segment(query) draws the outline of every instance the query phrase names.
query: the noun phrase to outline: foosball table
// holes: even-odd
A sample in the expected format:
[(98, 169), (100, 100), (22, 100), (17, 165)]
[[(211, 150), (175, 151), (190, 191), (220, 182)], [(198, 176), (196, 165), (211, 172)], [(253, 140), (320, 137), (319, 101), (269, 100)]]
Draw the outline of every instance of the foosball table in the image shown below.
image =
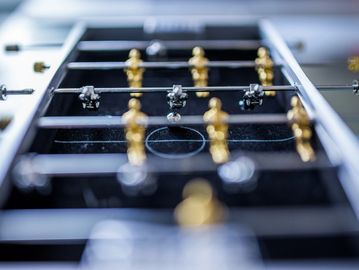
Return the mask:
[(60, 58), (50, 66), (42, 62), (34, 63), (34, 70), (46, 74), (44, 82), (26, 89), (13, 90), (0, 86), (2, 100), (11, 95), (32, 95), (32, 103), (25, 116), (13, 123), (11, 118), (2, 117), (0, 170), (2, 209), (0, 213), (0, 265), (29, 269), (192, 269), (357, 269), (359, 252), (358, 225), (359, 203), (359, 168), (357, 160), (359, 149), (357, 139), (323, 98), (320, 92), (336, 89), (358, 93), (358, 81), (344, 85), (314, 85), (306, 76), (285, 42), (268, 21), (191, 24), (187, 22), (140, 25), (96, 21), (76, 25), (69, 36)]

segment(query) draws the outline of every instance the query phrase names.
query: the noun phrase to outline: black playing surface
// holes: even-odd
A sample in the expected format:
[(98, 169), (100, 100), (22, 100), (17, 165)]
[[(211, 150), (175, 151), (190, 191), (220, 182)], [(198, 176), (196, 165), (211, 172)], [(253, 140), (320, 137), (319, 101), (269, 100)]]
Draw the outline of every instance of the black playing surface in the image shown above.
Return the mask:
[[(43, 204), (53, 207), (96, 207), (100, 206), (117, 207), (158, 207), (162, 208), (173, 207), (181, 200), (181, 191), (185, 183), (196, 176), (205, 177), (214, 185), (222, 201), (231, 206), (308, 205), (330, 204), (331, 198), (327, 190), (328, 185), (337, 187), (337, 183), (330, 173), (324, 174), (319, 170), (312, 169), (299, 174), (295, 171), (269, 172), (260, 175), (255, 189), (245, 191), (241, 196), (224, 191), (221, 182), (216, 172), (200, 175), (195, 171), (188, 174), (167, 174), (158, 176), (158, 191), (149, 196), (130, 197), (123, 193), (115, 177), (87, 177), (79, 179), (81, 185), (74, 187), (71, 181), (54, 181), (53, 185), (56, 199), (45, 202), (46, 198), (29, 198), (38, 208)], [(59, 154), (72, 153), (126, 153), (127, 148), (123, 128), (102, 128), (99, 129), (39, 130), (30, 149), (30, 152)], [(202, 153), (208, 153), (209, 144), (205, 126), (198, 126), (170, 128), (165, 126), (151, 127), (146, 130), (146, 151), (149, 156), (154, 155), (164, 158), (164, 167), (166, 159), (182, 159)], [(228, 145), (231, 152), (238, 150), (266, 152), (295, 152), (295, 142), (291, 131), (287, 124), (268, 124), (264, 125), (239, 123), (229, 127)], [(87, 111), (83, 109), (77, 95), (73, 94), (58, 94), (54, 96), (45, 114), (47, 116), (72, 116), (121, 115), (128, 110), (127, 105), (130, 94), (102, 94), (99, 111)], [(98, 87), (127, 87), (126, 76), (122, 70), (92, 71), (72, 71), (67, 72), (59, 87), (81, 87), (87, 85)], [(237, 104), (242, 97), (243, 92), (227, 92), (215, 91), (210, 97), (219, 97), (223, 104), (223, 110), (230, 114), (285, 113), (289, 110), (289, 100), (293, 93), (278, 93), (276, 97), (265, 97), (263, 105), (249, 112), (242, 112)], [(252, 68), (233, 69), (225, 68), (211, 68), (209, 76), (209, 85), (249, 85), (249, 83), (259, 83), (256, 71)], [(176, 83), (185, 86), (193, 86), (189, 69), (149, 69), (145, 71), (143, 86), (171, 86)], [(149, 116), (166, 116), (169, 111), (165, 93), (146, 93), (141, 97), (142, 111)], [(212, 60), (254, 60), (256, 51), (241, 51), (237, 50), (222, 52), (207, 49), (207, 56)], [(197, 98), (194, 93), (189, 93), (187, 105), (179, 112), (183, 115), (203, 115), (208, 109), (209, 98)], [(73, 61), (126, 61), (127, 52), (114, 53), (80, 53)], [(172, 61), (176, 60), (187, 61), (190, 56), (190, 51), (174, 51), (165, 59), (156, 59), (163, 61)], [(274, 84), (288, 84), (280, 69), (275, 69), (275, 77)], [(314, 136), (313, 142), (315, 149), (321, 149)], [(155, 61), (149, 58), (142, 51), (144, 61)], [(95, 203), (87, 198), (96, 198)], [(326, 183), (324, 178), (331, 181)]]
[[(314, 169), (299, 173), (297, 171), (269, 172), (260, 175), (256, 186), (251, 190), (241, 191), (241, 197), (236, 193), (231, 194), (224, 190), (216, 171), (205, 175), (195, 172), (188, 174), (170, 174), (160, 175), (158, 179), (158, 189), (154, 194), (131, 197), (123, 193), (115, 177), (88, 177), (77, 179), (82, 184), (75, 187), (67, 181), (53, 181), (53, 199), (29, 195), (30, 205), (38, 207), (45, 205), (53, 207), (128, 207), (161, 208), (174, 207), (181, 199), (181, 191), (186, 182), (196, 177), (205, 177), (215, 186), (221, 200), (230, 206), (238, 207), (242, 206), (274, 206), (327, 205), (331, 203), (332, 194), (328, 193), (327, 187), (338, 189), (336, 178), (330, 173), (324, 173)], [(127, 147), (122, 128), (102, 128), (99, 129), (40, 130), (30, 150), (39, 153), (126, 153)], [(152, 127), (146, 130), (146, 151), (149, 156), (154, 155), (164, 158), (164, 167), (166, 159), (181, 159), (201, 153), (208, 153), (209, 143), (205, 126), (198, 126), (169, 128), (165, 126)], [(263, 124), (240, 124), (230, 125), (228, 143), (230, 151), (238, 150), (268, 152), (276, 151), (295, 152), (295, 141), (292, 133), (287, 124)], [(102, 94), (100, 108), (97, 112), (83, 110), (76, 94), (55, 95), (45, 116), (74, 116), (121, 115), (128, 110), (127, 105), (130, 95), (125, 94)], [(238, 92), (218, 92), (211, 93), (211, 97), (219, 97), (222, 101), (224, 110), (230, 114), (267, 113), (287, 113), (291, 93), (278, 93), (276, 97), (265, 97), (263, 105), (249, 112), (242, 112), (237, 104), (244, 93)], [(97, 72), (77, 71), (65, 77), (61, 87), (78, 87), (92, 84), (99, 87), (128, 86), (123, 71)], [(251, 69), (218, 69), (210, 72), (210, 85), (248, 85), (248, 82), (258, 82), (256, 72)], [(167, 86), (177, 83), (192, 86), (189, 70), (171, 71), (148, 71), (144, 86)], [(142, 111), (151, 116), (166, 116), (169, 111), (165, 93), (148, 93), (141, 96)], [(208, 110), (209, 98), (201, 99), (190, 93), (186, 107), (179, 112), (184, 115), (201, 115)], [(288, 83), (277, 69), (277, 84)], [(321, 149), (314, 138), (313, 143), (316, 149)]]
[[(50, 138), (49, 146), (43, 149), (43, 143), (35, 144), (33, 150), (38, 152), (65, 153), (95, 153), (126, 152), (123, 130), (117, 129), (75, 130), (60, 130), (56, 132), (41, 131), (39, 141)], [(294, 151), (294, 142), (292, 133), (287, 125), (267, 125), (230, 125), (228, 143), (231, 151), (236, 150), (263, 151)], [(172, 128), (170, 130), (165, 127), (151, 127), (146, 132), (146, 149), (149, 153), (167, 155), (190, 153), (195, 154), (208, 150), (208, 139), (204, 126)], [(79, 100), (75, 94), (67, 94), (55, 95), (46, 116), (74, 116), (121, 115), (128, 110), (127, 103), (130, 98), (129, 94), (101, 94), (101, 106), (98, 111), (87, 111), (83, 109)], [(265, 98), (264, 104), (250, 112), (241, 111), (238, 103), (243, 96), (243, 92), (211, 92), (211, 97), (219, 97), (223, 104), (223, 110), (230, 114), (263, 113), (285, 113), (288, 109), (288, 99), (292, 93), (280, 93), (275, 97)], [(64, 79), (60, 87), (80, 87), (84, 85), (93, 85), (97, 87), (126, 87), (127, 83), (125, 75), (121, 70), (116, 71), (70, 71)], [(209, 85), (247, 85), (251, 82), (258, 82), (258, 77), (255, 70), (251, 68), (238, 69), (214, 68), (210, 70)], [(181, 84), (185, 86), (192, 86), (190, 71), (186, 69), (175, 70), (155, 69), (145, 71), (144, 86), (170, 86), (174, 84)], [(166, 116), (169, 111), (165, 93), (146, 93), (141, 97), (142, 111), (149, 116)], [(179, 112), (183, 115), (203, 115), (208, 109), (209, 98), (197, 98), (194, 93), (189, 93), (189, 97), (186, 107)], [(283, 84), (287, 82), (282, 75), (279, 69), (276, 69), (276, 84)]]
[[(126, 144), (123, 129), (85, 129), (59, 130), (53, 134), (52, 146), (50, 151), (54, 153), (67, 153), (126, 152)], [(239, 123), (238, 125), (230, 125), (228, 143), (231, 150), (266, 151), (277, 151), (294, 150), (294, 137), (287, 124), (272, 124), (264, 125)], [(157, 149), (162, 153), (190, 152), (200, 148), (205, 152), (208, 147), (208, 138), (203, 125), (192, 127), (171, 128), (163, 127), (151, 127), (146, 132), (147, 150)], [(52, 111), (47, 115), (122, 115), (127, 109), (127, 103), (130, 98), (128, 94), (110, 94), (102, 96), (100, 111), (96, 112), (84, 111), (75, 95), (64, 95), (58, 98), (56, 96), (53, 102), (58, 102), (62, 108), (71, 103), (67, 113), (56, 114)], [(143, 111), (150, 116), (164, 116), (169, 112), (165, 94), (155, 93), (157, 94), (144, 94), (141, 99)], [(186, 107), (180, 113), (184, 115), (202, 115), (207, 109), (209, 99), (200, 99), (191, 93)], [(231, 114), (242, 114), (237, 102), (241, 97), (241, 93), (216, 93), (212, 95), (221, 98), (224, 110)], [(256, 109), (250, 113), (285, 113), (285, 108), (281, 104), (280, 99), (284, 97), (279, 96), (275, 98), (267, 98), (263, 106)], [(49, 140), (48, 131), (42, 131)], [(201, 147), (203, 141), (206, 147)], [(35, 150), (41, 152), (41, 148)]]

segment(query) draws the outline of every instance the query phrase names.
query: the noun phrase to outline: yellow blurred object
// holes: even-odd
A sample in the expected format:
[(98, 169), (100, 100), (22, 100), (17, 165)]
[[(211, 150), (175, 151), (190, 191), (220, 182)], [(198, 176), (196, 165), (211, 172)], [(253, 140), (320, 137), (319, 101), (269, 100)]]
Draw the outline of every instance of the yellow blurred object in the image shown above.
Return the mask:
[(295, 96), (291, 100), (292, 109), (287, 112), (287, 117), (291, 125), (292, 130), (296, 140), (296, 149), (303, 162), (315, 161), (315, 154), (310, 142), (312, 135), (310, 120), (308, 115), (301, 103), (299, 97)]
[(34, 72), (38, 73), (42, 73), (47, 69), (50, 67), (48, 66), (43, 62), (39, 61), (40, 62), (35, 62), (33, 66), (33, 68)]
[[(143, 74), (145, 70), (146, 69), (138, 67), (144, 62), (141, 59), (141, 55), (140, 51), (136, 49), (132, 49), (129, 53), (129, 58), (126, 62), (127, 67), (124, 70), (127, 76), (128, 83), (130, 88), (141, 88), (142, 86)], [(131, 93), (130, 95), (133, 97), (141, 97), (143, 93)]]
[(183, 194), (183, 201), (176, 207), (175, 212), (175, 217), (179, 225), (183, 227), (191, 227), (207, 225), (219, 223), (224, 220), (225, 213), (225, 209), (223, 205), (215, 198), (212, 188), (206, 180), (202, 179), (196, 179), (191, 181), (184, 187)]
[(123, 118), (126, 123), (125, 134), (126, 139), (127, 143), (127, 153), (130, 164), (138, 166), (142, 165), (146, 158), (144, 143), (145, 131), (145, 122), (147, 118), (147, 115), (140, 111), (141, 107), (141, 104), (139, 100), (133, 97), (128, 103), (129, 111), (123, 114)]
[[(257, 52), (258, 56), (255, 60), (256, 65), (256, 69), (258, 73), (259, 79), (261, 83), (262, 86), (271, 86), (273, 82), (274, 77), (273, 66), (273, 62), (270, 57), (267, 49), (263, 47), (260, 47)], [(265, 95), (268, 96), (274, 96), (276, 95), (276, 91), (265, 91)]]
[(228, 133), (228, 125), (226, 122), (228, 118), (228, 114), (222, 110), (222, 104), (220, 99), (216, 98), (211, 98), (209, 102), (209, 110), (205, 113), (203, 118), (207, 125), (207, 129), (208, 136), (210, 140), (210, 151), (212, 158), (214, 162), (219, 164), (227, 162), (229, 158), (229, 153), (227, 141)]
[(348, 69), (352, 72), (359, 72), (359, 56), (355, 56), (348, 58)]
[(12, 121), (12, 117), (7, 115), (4, 115), (0, 116), (0, 131), (5, 129), (11, 122)]
[[(188, 63), (191, 67), (192, 78), (193, 78), (195, 88), (196, 87), (207, 87), (208, 85), (208, 67), (207, 69), (208, 60), (205, 56), (205, 53), (202, 47), (196, 47), (192, 49), (192, 53), (193, 57), (189, 59)], [(196, 92), (197, 97), (199, 97), (204, 98), (209, 96), (209, 92)]]

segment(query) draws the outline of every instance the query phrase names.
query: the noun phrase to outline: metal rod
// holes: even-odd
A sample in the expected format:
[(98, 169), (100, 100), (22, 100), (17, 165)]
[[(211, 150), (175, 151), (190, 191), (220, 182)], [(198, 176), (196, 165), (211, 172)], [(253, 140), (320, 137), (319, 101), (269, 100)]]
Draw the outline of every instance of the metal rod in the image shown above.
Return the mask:
[[(94, 89), (96, 93), (153, 93), (168, 92), (173, 90), (173, 87), (144, 87), (140, 88), (118, 87), (113, 88), (96, 88)], [(182, 87), (182, 90), (186, 92), (205, 92), (228, 91), (247, 91), (251, 88), (248, 86), (209, 86), (207, 87)], [(340, 90), (350, 90), (355, 91), (358, 87), (355, 81), (352, 85), (317, 85), (316, 88), (321, 91)], [(298, 91), (298, 85), (275, 85), (273, 86), (261, 86), (262, 91)], [(69, 93), (81, 93), (83, 88), (59, 88), (54, 90), (54, 93), (58, 94)]]
[[(206, 50), (256, 50), (264, 44), (259, 40), (158, 40), (142, 41), (134, 40), (130, 41), (118, 40), (106, 40), (104, 41), (81, 41), (78, 45), (77, 50), (81, 52), (109, 52), (128, 51), (134, 48), (144, 50), (153, 46), (161, 47), (166, 50), (191, 50), (193, 47), (198, 46), (202, 47)], [(303, 42), (299, 41), (295, 41), (288, 44), (292, 49), (302, 50), (304, 46)]]
[[(0, 239), (1, 243), (25, 243), (34, 245), (47, 243), (55, 244), (74, 241), (83, 241), (90, 238), (92, 228), (102, 221), (114, 220), (119, 221), (126, 221), (129, 226), (142, 223), (143, 229), (148, 223), (152, 229), (155, 224), (159, 224), (159, 228), (163, 228), (163, 224), (169, 224), (173, 219), (173, 209), (133, 208), (121, 208), (79, 208), (73, 209), (69, 208), (43, 209), (10, 209), (2, 211), (1, 232)], [(229, 216), (229, 221), (247, 225), (258, 236), (307, 236), (327, 236), (331, 234), (339, 235), (358, 234), (359, 223), (352, 214), (350, 207), (341, 205), (331, 207), (307, 205), (284, 207), (280, 205), (275, 207), (252, 206), (248, 207), (239, 205), (230, 209)], [(78, 266), (59, 268), (58, 263), (52, 269), (48, 263), (46, 269), (51, 270), (71, 270), (78, 269)], [(31, 262), (31, 267), (27, 268), (21, 266), (12, 269), (44, 269), (43, 263), (38, 266)], [(316, 263), (318, 269), (331, 269), (326, 265)], [(254, 235), (246, 230), (239, 235), (251, 237)], [(69, 224), (71, 229), (64, 229), (64, 224)], [(344, 267), (340, 269), (356, 269), (355, 267)], [(46, 224), (44, 227), (38, 224)], [(5, 268), (9, 268), (8, 263)]]
[[(66, 67), (70, 70), (114, 70), (118, 69), (121, 70), (128, 67), (128, 63), (127, 65), (126, 62), (70, 62)], [(143, 62), (137, 66), (140, 68), (152, 69), (155, 68), (161, 68), (174, 69), (187, 68), (192, 67), (185, 61), (167, 61), (165, 62)], [(258, 65), (253, 61), (209, 61), (206, 66), (210, 68), (216, 67), (227, 68), (248, 68), (255, 67)], [(280, 65), (274, 65), (277, 66), (282, 66)]]
[(256, 50), (261, 46), (261, 42), (257, 40), (169, 40), (165, 41), (163, 40), (141, 41), (114, 41), (109, 40), (107, 41), (83, 41), (79, 43), (77, 49), (83, 52), (100, 52), (123, 51), (127, 51), (134, 48), (142, 50), (146, 49), (152, 45), (157, 44), (162, 47), (166, 50), (185, 50), (191, 49), (196, 46), (204, 47), (202, 48), (206, 49), (210, 49), (225, 50), (231, 49), (244, 50)]
[[(31, 164), (36, 174), (50, 176), (61, 176), (66, 177), (86, 175), (103, 175), (116, 174), (121, 166), (128, 162), (127, 155), (123, 153), (115, 154), (44, 154), (33, 156), (25, 156), (20, 160), (28, 162), (22, 164)], [(255, 171), (282, 171), (320, 169), (335, 169), (337, 165), (331, 164), (323, 153), (318, 153), (316, 161), (308, 163), (301, 162), (299, 156), (294, 152), (285, 153), (281, 152), (268, 153), (266, 152), (237, 152), (232, 152), (232, 161), (236, 161), (239, 157), (246, 157), (254, 161), (256, 165)], [(195, 156), (184, 159), (175, 159), (177, 160), (166, 159), (166, 166), (162, 166), (163, 162), (163, 158), (149, 155), (146, 161), (147, 165), (147, 172), (152, 173), (186, 173), (195, 171), (200, 172), (209, 172), (216, 171), (219, 166), (211, 161), (211, 157), (209, 153), (203, 153)]]
[(14, 90), (7, 90), (7, 95), (28, 95), (33, 94), (34, 90), (35, 89), (27, 88), (26, 89)]
[[(71, 62), (66, 66), (70, 70), (120, 70), (129, 66), (124, 62)], [(234, 60), (228, 61), (209, 61), (206, 66), (209, 68), (253, 68), (258, 66), (255, 62), (250, 60), (246, 61)], [(191, 66), (185, 61), (166, 61), (162, 62), (158, 61), (159, 62), (144, 62), (139, 65), (140, 68), (153, 69), (157, 68), (178, 69), (184, 68), (188, 68)], [(334, 65), (344, 65), (344, 63), (328, 62), (321, 62), (315, 63), (310, 62), (306, 63), (301, 63), (302, 66), (311, 67)], [(284, 66), (280, 63), (278, 63), (273, 65), (273, 67), (280, 67)]]
[[(124, 62), (71, 62), (66, 66), (70, 70), (120, 70), (129, 66)], [(259, 66), (253, 61), (239, 61), (232, 60), (230, 61), (209, 61), (206, 66), (209, 68), (253, 68)], [(138, 66), (141, 68), (152, 69), (158, 68), (177, 69), (185, 68), (189, 68), (191, 66), (185, 61), (165, 61), (163, 62), (144, 62)], [(309, 67), (313, 67), (346, 65), (345, 63), (337, 62), (305, 62), (300, 64), (302, 66)], [(278, 63), (273, 65), (273, 67), (280, 67), (284, 66), (280, 63)]]
[[(174, 89), (172, 87), (145, 87), (139, 88), (119, 87), (114, 88), (96, 88), (94, 89), (96, 93), (132, 93), (136, 92), (143, 93), (153, 93), (168, 92)], [(208, 87), (182, 87), (182, 90), (186, 92), (200, 92), (204, 91), (208, 92), (223, 91), (245, 91), (249, 90), (249, 86), (210, 86)], [(282, 91), (294, 91), (298, 89), (295, 86), (286, 85), (282, 86), (262, 86), (263, 91), (269, 91), (273, 90)], [(82, 88), (59, 88), (54, 90), (54, 93), (81, 93)]]
[(4, 84), (2, 85), (0, 85), (0, 100), (6, 100), (7, 96), (10, 95), (29, 95), (33, 93), (34, 91), (34, 89), (26, 88), (28, 89), (12, 90), (8, 90)]
[[(117, 128), (126, 126), (126, 121), (120, 116), (69, 116), (65, 117), (41, 117), (38, 121), (38, 128), (55, 129), (89, 128)], [(247, 115), (230, 115), (227, 121), (228, 124), (284, 124), (288, 122), (286, 114), (249, 114)], [(168, 126), (195, 125), (201, 125), (205, 124), (202, 115), (192, 115), (190, 116), (182, 116), (181, 120), (175, 123), (171, 122), (164, 116), (154, 116), (148, 117), (146, 121), (138, 124), (143, 124), (147, 126), (159, 126), (163, 125)]]
[(9, 44), (5, 45), (4, 50), (7, 52), (17, 52), (27, 50), (34, 50), (47, 48), (60, 47), (64, 44), (61, 43), (60, 42), (56, 43), (43, 43), (25, 44)]

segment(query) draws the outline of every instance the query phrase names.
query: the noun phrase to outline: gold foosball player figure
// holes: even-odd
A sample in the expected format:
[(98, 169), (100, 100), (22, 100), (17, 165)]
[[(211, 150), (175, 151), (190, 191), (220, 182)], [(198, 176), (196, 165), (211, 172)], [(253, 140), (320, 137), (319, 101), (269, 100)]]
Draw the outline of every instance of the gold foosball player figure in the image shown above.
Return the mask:
[[(138, 67), (144, 62), (141, 59), (141, 55), (139, 50), (135, 49), (132, 49), (129, 53), (129, 58), (126, 62), (126, 66), (127, 66), (124, 70), (127, 76), (128, 83), (130, 88), (141, 88), (142, 86), (143, 74), (145, 70), (146, 69)], [(130, 95), (133, 97), (141, 97), (143, 93), (131, 93)]]
[[(202, 47), (195, 47), (192, 52), (193, 56), (193, 57), (189, 59), (188, 63), (191, 67), (192, 78), (193, 78), (195, 88), (196, 87), (207, 87), (208, 85), (208, 67), (207, 69), (208, 60), (205, 56), (205, 53)], [(197, 97), (199, 97), (204, 98), (209, 96), (209, 92), (196, 92)]]
[(296, 149), (303, 162), (315, 161), (315, 154), (310, 142), (312, 135), (310, 119), (302, 104), (300, 100), (297, 96), (293, 96), (291, 100), (292, 109), (288, 111), (287, 116), (292, 130), (296, 140)]
[(229, 152), (227, 143), (228, 131), (228, 125), (226, 122), (228, 118), (228, 114), (221, 110), (222, 104), (219, 98), (212, 98), (209, 102), (209, 110), (205, 113), (203, 118), (207, 125), (207, 131), (210, 141), (210, 151), (213, 161), (218, 164), (224, 163), (228, 161), (229, 157)]
[(138, 166), (142, 165), (146, 158), (144, 143), (145, 131), (145, 124), (147, 119), (147, 115), (140, 111), (141, 107), (139, 99), (131, 98), (128, 104), (129, 111), (123, 114), (123, 119), (126, 123), (125, 133), (125, 137), (127, 142), (127, 152), (129, 163), (133, 165)]
[[(259, 79), (261, 83), (262, 86), (272, 86), (273, 79), (274, 77), (273, 66), (273, 62), (270, 57), (267, 49), (263, 47), (262, 47), (258, 49), (258, 57), (255, 59), (256, 69), (258, 73)], [(277, 92), (273, 91), (265, 91), (265, 95), (270, 96), (275, 96)]]
[(179, 225), (183, 227), (193, 227), (202, 226), (220, 223), (224, 220), (225, 214), (225, 208), (216, 198), (214, 192), (212, 188), (206, 180), (201, 179), (197, 179), (191, 181), (184, 187), (182, 195), (183, 195), (183, 201), (176, 207), (175, 212), (175, 217)]

